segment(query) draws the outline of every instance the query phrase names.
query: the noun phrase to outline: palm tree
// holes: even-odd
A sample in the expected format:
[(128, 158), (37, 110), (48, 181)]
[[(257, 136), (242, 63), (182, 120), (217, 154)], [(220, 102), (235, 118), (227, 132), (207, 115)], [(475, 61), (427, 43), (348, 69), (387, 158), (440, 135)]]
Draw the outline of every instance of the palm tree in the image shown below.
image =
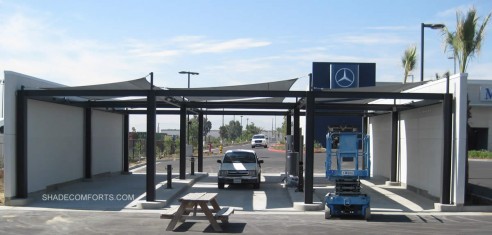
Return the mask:
[(402, 57), (402, 65), (404, 69), (404, 84), (406, 83), (409, 73), (415, 69), (416, 61), (416, 46), (409, 46), (405, 51), (403, 56)]
[[(456, 32), (450, 32), (447, 28), (443, 28), (443, 32), (445, 47), (445, 52), (449, 48), (453, 50), (454, 57), (458, 59), (459, 65), (459, 73), (465, 73), (470, 59), (476, 54), (480, 52), (482, 41), (483, 41), (485, 28), (492, 13), (486, 16), (481, 25), (477, 29), (478, 23), (478, 17), (476, 14), (476, 9), (473, 7), (467, 12), (466, 17), (459, 11), (457, 11), (457, 21)], [(469, 122), (471, 115), (469, 103), (471, 102), (467, 96), (467, 130), (465, 170), (465, 204), (469, 199), (469, 179), (468, 146), (468, 142), (471, 129)]]
[(453, 52), (454, 56), (458, 59), (459, 65), (459, 73), (465, 73), (470, 59), (476, 54), (480, 53), (481, 46), (484, 36), (484, 30), (492, 13), (489, 13), (478, 28), (478, 17), (476, 14), (476, 10), (473, 6), (465, 16), (461, 11), (457, 11), (457, 21), (456, 32), (450, 32), (447, 27), (443, 28), (443, 32), (445, 47), (445, 52), (449, 47)]

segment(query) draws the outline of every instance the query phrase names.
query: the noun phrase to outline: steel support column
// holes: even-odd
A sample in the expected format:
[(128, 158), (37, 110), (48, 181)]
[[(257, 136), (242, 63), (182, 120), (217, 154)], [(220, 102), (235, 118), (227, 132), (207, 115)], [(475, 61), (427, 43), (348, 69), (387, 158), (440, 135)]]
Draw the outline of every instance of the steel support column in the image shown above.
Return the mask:
[(305, 173), (304, 196), (304, 204), (313, 204), (313, 182), (314, 160), (314, 124), (315, 98), (313, 92), (307, 92), (306, 122), (306, 145), (305, 168)]
[(441, 204), (451, 204), (451, 172), (452, 150), (451, 152), (452, 144), (452, 94), (445, 94), (443, 102), (443, 147), (442, 176), (442, 185), (440, 201)]
[(147, 96), (147, 129), (146, 152), (147, 157), (146, 168), (146, 201), (155, 201), (156, 197), (155, 182), (156, 169), (155, 162), (155, 141), (156, 119), (156, 98), (155, 94), (153, 90), (150, 90)]
[(92, 177), (92, 109), (90, 108), (85, 108), (84, 111), (84, 178), (87, 179), (91, 179)]
[(16, 198), (28, 198), (28, 186), (27, 163), (27, 99), (23, 90), (17, 91), (16, 104)]
[(362, 133), (365, 135), (367, 135), (368, 129), (368, 116), (363, 116), (362, 119)]
[[(296, 152), (300, 152), (300, 136), (301, 138), (300, 129), (300, 112), (299, 108), (296, 107), (294, 110), (294, 151)], [(302, 161), (302, 159), (299, 160)]]
[(129, 114), (124, 114), (123, 117), (123, 173), (129, 173)]
[(395, 111), (393, 113), (392, 111), (391, 122), (391, 150), (390, 171), (390, 181), (393, 182), (397, 182), (397, 172), (398, 152), (398, 145), (397, 147), (398, 141), (398, 129), (399, 113)]
[(198, 127), (198, 172), (203, 172), (203, 130), (204, 123), (203, 114), (201, 111), (198, 115), (198, 122), (199, 120)]
[(185, 179), (186, 177), (186, 130), (187, 126), (186, 115), (186, 104), (183, 104), (180, 109), (180, 149), (179, 170), (179, 178), (181, 179)]
[(292, 117), (290, 111), (286, 116), (286, 133), (284, 134), (288, 135), (291, 135), (291, 127)]

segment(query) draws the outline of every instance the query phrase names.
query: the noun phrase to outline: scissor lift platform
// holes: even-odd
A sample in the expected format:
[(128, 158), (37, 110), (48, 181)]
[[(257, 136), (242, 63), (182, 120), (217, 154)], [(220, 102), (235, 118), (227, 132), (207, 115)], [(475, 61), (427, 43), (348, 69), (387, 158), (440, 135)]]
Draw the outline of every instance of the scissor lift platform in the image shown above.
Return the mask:
[(366, 219), (370, 219), (370, 196), (361, 193), (360, 179), (367, 179), (370, 177), (369, 144), (369, 137), (357, 132), (329, 132), (326, 137), (327, 142), (326, 149), (326, 176), (328, 180), (335, 181), (335, 192), (328, 193), (325, 197), (325, 218), (328, 219), (334, 216), (352, 215), (357, 216), (361, 216)]

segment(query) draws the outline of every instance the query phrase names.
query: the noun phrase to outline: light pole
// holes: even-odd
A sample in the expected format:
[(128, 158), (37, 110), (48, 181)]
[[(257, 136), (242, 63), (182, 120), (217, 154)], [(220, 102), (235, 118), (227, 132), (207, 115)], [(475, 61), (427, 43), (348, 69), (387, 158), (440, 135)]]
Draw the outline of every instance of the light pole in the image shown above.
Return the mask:
[(243, 115), (239, 116), (241, 117), (241, 128), (243, 128), (242, 123), (242, 119)]
[[(179, 74), (187, 74), (188, 80), (188, 90), (190, 87), (190, 75), (199, 75), (199, 73), (197, 72), (184, 71), (180, 71)], [(189, 114), (187, 116), (187, 141), (189, 145), (189, 136), (190, 138), (189, 131), (190, 125)], [(183, 100), (184, 102), (184, 98), (183, 96)]]
[(424, 74), (423, 76), (424, 70), (424, 28), (439, 29), (441, 29), (445, 27), (445, 25), (443, 24), (429, 24), (421, 23), (421, 75), (421, 81), (425, 80), (424, 79)]
[(454, 63), (454, 74), (456, 74), (456, 58), (453, 54), (453, 56), (449, 56), (448, 59), (453, 59)]

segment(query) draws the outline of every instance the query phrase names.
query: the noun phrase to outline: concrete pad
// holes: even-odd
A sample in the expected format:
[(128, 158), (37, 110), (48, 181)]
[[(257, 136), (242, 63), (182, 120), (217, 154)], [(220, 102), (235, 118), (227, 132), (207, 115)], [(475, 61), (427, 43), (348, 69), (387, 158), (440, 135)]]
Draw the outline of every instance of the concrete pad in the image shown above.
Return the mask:
[(304, 211), (320, 211), (324, 209), (324, 204), (320, 202), (315, 202), (312, 204), (306, 204), (303, 202), (295, 202), (293, 203), (293, 207), (295, 210)]
[(162, 200), (162, 201), (157, 200), (155, 201), (139, 201), (135, 204), (137, 204), (137, 209), (160, 209), (164, 208), (166, 204), (166, 200)]
[(492, 212), (492, 206), (472, 206), (445, 204), (435, 203), (435, 208), (437, 211), (444, 212)]
[(387, 186), (401, 186), (401, 183), (399, 182), (386, 181), (385, 184)]
[(10, 206), (25, 206), (29, 204), (31, 200), (27, 198), (26, 199), (10, 198), (5, 198), (5, 205)]
[(308, 204), (304, 203), (304, 192), (298, 192), (297, 193), (296, 188), (287, 188), (287, 191), (290, 198), (293, 204), (293, 208), (296, 210), (305, 211), (319, 211), (324, 209), (323, 199), (322, 201), (316, 194), (313, 194), (313, 204)]

